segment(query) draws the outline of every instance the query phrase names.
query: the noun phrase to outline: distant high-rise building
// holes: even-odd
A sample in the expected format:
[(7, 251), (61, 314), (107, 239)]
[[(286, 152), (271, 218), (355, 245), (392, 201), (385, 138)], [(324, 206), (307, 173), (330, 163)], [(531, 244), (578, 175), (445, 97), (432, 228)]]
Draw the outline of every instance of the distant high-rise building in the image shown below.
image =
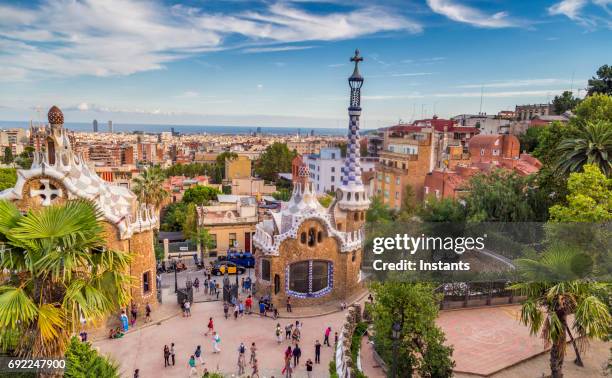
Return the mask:
[(109, 120), (108, 123), (108, 129), (109, 133), (113, 133), (113, 124), (112, 120)]
[(93, 132), (96, 133), (98, 132), (98, 121), (94, 119), (93, 122)]
[(310, 135), (313, 136), (314, 136), (315, 132), (314, 129), (311, 129)]
[(259, 136), (261, 136), (262, 131), (261, 127), (257, 127), (256, 131), (256, 135)]

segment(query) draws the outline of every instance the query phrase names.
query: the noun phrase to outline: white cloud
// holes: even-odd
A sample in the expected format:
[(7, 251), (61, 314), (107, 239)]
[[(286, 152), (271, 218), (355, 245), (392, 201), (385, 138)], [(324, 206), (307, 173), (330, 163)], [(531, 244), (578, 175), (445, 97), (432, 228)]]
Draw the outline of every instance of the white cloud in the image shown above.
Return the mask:
[(484, 13), (478, 9), (457, 3), (452, 0), (427, 0), (428, 6), (436, 13), (443, 15), (452, 20), (459, 22), (471, 24), (473, 26), (487, 28), (498, 28), (515, 27), (520, 26), (521, 23), (508, 17), (507, 12), (498, 12), (491, 15)]
[(278, 52), (291, 51), (309, 49), (313, 48), (315, 46), (271, 46), (267, 47), (257, 47), (247, 48), (243, 49), (243, 52), (248, 53), (261, 53)]
[(75, 1), (69, 0), (44, 0), (32, 8), (4, 5), (0, 5), (0, 65), (7, 75), (0, 80), (21, 80), (28, 78), (92, 75), (98, 76), (127, 75), (144, 71), (162, 69), (167, 63), (199, 53), (232, 48), (240, 48), (248, 52), (286, 51), (311, 47), (287, 44), (311, 41), (325, 41), (349, 39), (380, 32), (397, 31), (416, 33), (422, 30), (421, 25), (391, 11), (375, 6), (362, 6), (350, 11), (322, 14), (308, 12), (284, 3), (273, 3), (262, 10), (228, 14), (207, 12), (201, 9), (179, 5), (168, 6), (160, 1), (106, 0)]
[(587, 0), (564, 0), (555, 4), (548, 8), (549, 14), (554, 15), (564, 15), (569, 18), (573, 20), (577, 20), (579, 18), (580, 12), (588, 2)]
[[(522, 87), (535, 86), (558, 85), (567, 85), (572, 84), (570, 80), (551, 78), (546, 78), (544, 79), (536, 79), (514, 80), (495, 81), (493, 82), (478, 84), (469, 84), (457, 85), (456, 88), (503, 88)], [(579, 84), (577, 81), (573, 84)]]
[[(609, 6), (612, 5), (612, 0), (563, 0), (547, 8), (550, 15), (558, 15), (565, 16), (588, 29), (594, 29), (598, 26), (602, 25), (608, 28), (612, 29), (612, 19), (609, 17), (612, 16), (612, 11)], [(596, 14), (588, 15), (583, 14), (585, 9), (589, 4), (590, 3), (603, 9), (607, 13), (608, 17)]]
[(175, 98), (187, 99), (196, 98), (200, 96), (199, 92), (195, 91), (186, 91), (182, 93), (174, 97), (177, 97)]

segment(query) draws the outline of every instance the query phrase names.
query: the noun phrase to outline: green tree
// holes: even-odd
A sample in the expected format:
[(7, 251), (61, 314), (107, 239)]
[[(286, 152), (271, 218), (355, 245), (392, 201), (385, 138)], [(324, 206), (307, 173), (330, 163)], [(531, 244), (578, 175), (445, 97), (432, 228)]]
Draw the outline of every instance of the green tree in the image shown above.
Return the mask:
[(272, 193), (272, 197), (277, 200), (280, 201), (287, 201), (291, 198), (292, 192), (288, 189), (284, 188), (280, 188), (277, 192)]
[(587, 90), (589, 96), (596, 94), (604, 94), (612, 97), (612, 66), (608, 66), (607, 64), (602, 66), (596, 71), (597, 77), (593, 77), (588, 80), (588, 86)]
[(107, 357), (101, 356), (96, 350), (92, 348), (91, 344), (79, 341), (76, 337), (72, 337), (68, 346), (65, 357), (66, 361), (66, 368), (64, 372), (64, 377), (69, 378), (97, 377), (114, 378), (120, 378), (118, 365), (112, 361)]
[(562, 114), (567, 111), (571, 111), (582, 101), (578, 98), (573, 96), (573, 93), (570, 91), (564, 91), (561, 95), (555, 96), (553, 100), (553, 104), (554, 110), (556, 114)]
[(550, 125), (539, 128), (541, 130), (538, 134), (538, 138), (537, 143), (533, 151), (533, 156), (540, 160), (545, 166), (552, 166), (557, 162), (558, 156), (557, 148), (561, 141), (574, 137), (577, 132), (577, 128), (573, 124), (566, 124), (556, 121), (550, 124)]
[(292, 161), (298, 154), (294, 151), (290, 151), (285, 143), (276, 142), (267, 147), (263, 154), (260, 157), (256, 164), (255, 171), (260, 177), (268, 181), (276, 181), (278, 177), (278, 173), (285, 172), (290, 172), (292, 167), (291, 165)]
[(167, 206), (163, 209), (162, 214), (160, 229), (163, 231), (181, 231), (185, 222), (187, 208), (187, 204), (183, 202), (177, 202), (171, 204)]
[(0, 338), (5, 340), (16, 332), (20, 335), (13, 348), (13, 353), (23, 357), (63, 357), (70, 335), (80, 328), (80, 316), (92, 321), (101, 319), (129, 303), (131, 279), (128, 272), (130, 258), (128, 253), (105, 248), (104, 231), (101, 213), (93, 203), (79, 200), (31, 211), (24, 215), (11, 203), (0, 200), (0, 239), (9, 245), (10, 252), (1, 254), (0, 267), (11, 274), (0, 288)]
[(530, 153), (534, 151), (538, 146), (539, 138), (542, 133), (547, 127), (532, 127), (527, 129), (525, 133), (519, 136), (520, 144), (522, 150)]
[(16, 169), (12, 168), (0, 168), (0, 191), (10, 188), (14, 187), (16, 183), (17, 177), (16, 173)]
[(198, 185), (187, 189), (184, 193), (182, 200), (185, 203), (193, 203), (199, 205), (208, 205), (210, 201), (217, 201), (217, 195), (222, 193), (219, 190), (213, 187)]
[(524, 281), (509, 287), (528, 298), (522, 304), (520, 321), (529, 327), (531, 334), (539, 334), (550, 347), (550, 367), (553, 378), (562, 378), (566, 343), (570, 339), (578, 357), (576, 363), (581, 364), (578, 342), (584, 347), (588, 339), (604, 339), (608, 337), (612, 323), (609, 308), (601, 299), (607, 289), (607, 284), (597, 283), (587, 278), (590, 266), (586, 261), (591, 258), (578, 250), (562, 246), (553, 246), (544, 252), (539, 259), (520, 259), (515, 262)]
[(329, 207), (333, 201), (334, 197), (333, 196), (329, 194), (325, 194), (324, 196), (318, 197), (318, 200), (321, 205), (326, 208), (330, 208)]
[(383, 283), (377, 282), (373, 283), (371, 287), (375, 300), (372, 310), (375, 334), (375, 348), (386, 363), (392, 369), (394, 357), (393, 352), (393, 342), (391, 338), (393, 323), (399, 321), (400, 329), (400, 337), (398, 341), (397, 356), (397, 371), (401, 372), (399, 376), (410, 377), (416, 375), (423, 377), (451, 377), (453, 368), (455, 364), (452, 358), (452, 347), (444, 346), (445, 338), (444, 334), (435, 322), (439, 312), (438, 301), (442, 299), (433, 292), (433, 286), (421, 283), (400, 282), (393, 280), (389, 280)]
[(535, 217), (532, 207), (532, 198), (526, 189), (529, 185), (530, 178), (522, 177), (515, 173), (507, 170), (498, 169), (486, 174), (478, 174), (472, 177), (466, 187), (468, 193), (464, 198), (466, 203), (468, 220), (479, 222), (510, 222), (533, 221)]
[(215, 177), (216, 183), (220, 183), (224, 177), (225, 173), (225, 168), (226, 160), (232, 160), (237, 158), (239, 156), (234, 152), (225, 151), (216, 156), (216, 168)]
[(385, 204), (380, 196), (375, 196), (371, 198), (371, 203), (366, 213), (366, 222), (376, 222), (385, 223), (393, 221), (393, 213), (389, 206)]
[(593, 164), (597, 166), (609, 177), (612, 173), (612, 122), (600, 120), (594, 123), (589, 121), (584, 127), (578, 130), (576, 137), (564, 140), (559, 143), (557, 147), (557, 151), (560, 155), (557, 163), (557, 167), (562, 174), (567, 174), (571, 172), (579, 172), (585, 164)]
[(428, 200), (425, 206), (420, 211), (420, 216), (423, 221), (428, 222), (464, 223), (467, 215), (465, 206), (461, 205), (457, 200), (449, 198), (440, 199), (440, 200), (433, 198)]
[(132, 191), (137, 195), (139, 201), (144, 204), (153, 206), (157, 209), (159, 209), (162, 203), (169, 195), (168, 191), (164, 189), (163, 184), (165, 177), (160, 168), (154, 166), (143, 171), (141, 175), (134, 178), (133, 181)]
[(550, 220), (556, 222), (602, 222), (612, 220), (612, 179), (606, 177), (596, 165), (585, 165), (582, 173), (571, 173), (567, 183), (568, 192), (567, 199), (567, 205), (555, 205), (550, 208)]
[(8, 146), (4, 148), (3, 163), (8, 165), (9, 164), (13, 163), (14, 159), (11, 147)]
[(612, 123), (612, 96), (600, 94), (595, 94), (597, 95), (590, 96), (584, 99), (575, 109), (575, 116), (569, 122), (575, 126), (582, 127), (588, 122), (607, 121)]
[(417, 210), (416, 201), (414, 190), (411, 185), (406, 185), (403, 190), (400, 210), (398, 215), (398, 219), (405, 221), (410, 220), (415, 214)]

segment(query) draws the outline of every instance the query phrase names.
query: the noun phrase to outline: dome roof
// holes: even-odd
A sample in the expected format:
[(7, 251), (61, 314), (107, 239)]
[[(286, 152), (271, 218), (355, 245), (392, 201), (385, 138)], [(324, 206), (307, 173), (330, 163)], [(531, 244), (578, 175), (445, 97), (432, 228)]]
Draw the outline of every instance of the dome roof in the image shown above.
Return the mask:
[(54, 105), (49, 109), (48, 116), (48, 120), (49, 124), (63, 124), (64, 122), (64, 117), (62, 112), (58, 107)]

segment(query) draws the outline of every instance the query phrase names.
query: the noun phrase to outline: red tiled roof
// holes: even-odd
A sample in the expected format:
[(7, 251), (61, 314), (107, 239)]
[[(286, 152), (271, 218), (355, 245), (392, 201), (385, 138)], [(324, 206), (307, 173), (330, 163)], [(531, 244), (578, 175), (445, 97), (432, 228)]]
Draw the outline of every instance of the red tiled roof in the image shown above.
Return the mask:
[(443, 132), (446, 127), (448, 132), (469, 133), (475, 134), (479, 132), (479, 129), (474, 127), (464, 127), (460, 126), (453, 120), (434, 118), (431, 119), (416, 120), (411, 124), (400, 124), (388, 127), (387, 130), (405, 132), (419, 132), (424, 128), (431, 127), (438, 132)]

